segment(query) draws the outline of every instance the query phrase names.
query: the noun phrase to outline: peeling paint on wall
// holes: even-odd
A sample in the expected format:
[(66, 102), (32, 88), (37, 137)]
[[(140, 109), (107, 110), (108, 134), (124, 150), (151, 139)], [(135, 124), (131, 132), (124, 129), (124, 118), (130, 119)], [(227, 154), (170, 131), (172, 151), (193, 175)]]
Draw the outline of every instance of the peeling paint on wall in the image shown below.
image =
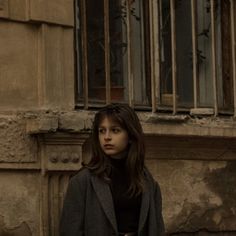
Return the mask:
[(0, 219), (0, 232), (8, 233), (11, 235), (17, 236), (12, 232), (22, 232), (22, 230), (26, 230), (26, 234), (19, 234), (19, 236), (29, 236), (27, 235), (38, 236), (39, 234), (39, 228), (40, 216), (39, 212), (40, 208), (39, 201), (40, 197), (39, 188), (39, 181), (37, 173), (15, 172), (1, 171), (0, 186), (1, 191), (0, 198), (0, 216), (2, 216)]
[(236, 164), (232, 161), (215, 161), (167, 160), (147, 160), (147, 165), (154, 176), (159, 182), (161, 186), (163, 197), (163, 212), (168, 232), (187, 233), (182, 235), (199, 235), (193, 233), (199, 232), (203, 229), (207, 229), (208, 232), (236, 232), (236, 175)]
[(0, 216), (0, 236), (32, 236), (32, 233), (29, 227), (26, 222), (23, 222), (19, 225), (13, 228), (9, 228), (5, 225), (4, 221), (4, 217), (2, 216)]
[(236, 232), (236, 162), (234, 161), (228, 161), (226, 167), (211, 170), (207, 176), (205, 178), (205, 182), (210, 190), (214, 192), (221, 198), (223, 203), (222, 205), (218, 210), (218, 214), (212, 214), (212, 219), (217, 223), (218, 223), (219, 228), (223, 230), (228, 229), (234, 229)]

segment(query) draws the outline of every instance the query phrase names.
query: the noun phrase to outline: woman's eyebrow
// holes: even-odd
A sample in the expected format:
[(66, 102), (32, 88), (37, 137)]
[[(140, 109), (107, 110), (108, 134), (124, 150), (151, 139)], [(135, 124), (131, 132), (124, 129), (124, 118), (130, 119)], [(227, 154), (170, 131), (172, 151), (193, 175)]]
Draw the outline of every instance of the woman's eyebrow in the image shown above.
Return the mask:
[(122, 128), (122, 127), (119, 123), (115, 122), (113, 123), (112, 123), (110, 127), (115, 127)]
[[(123, 128), (119, 125), (112, 125), (110, 126), (109, 127), (110, 128)], [(104, 126), (103, 126), (99, 126), (98, 128), (108, 128)]]

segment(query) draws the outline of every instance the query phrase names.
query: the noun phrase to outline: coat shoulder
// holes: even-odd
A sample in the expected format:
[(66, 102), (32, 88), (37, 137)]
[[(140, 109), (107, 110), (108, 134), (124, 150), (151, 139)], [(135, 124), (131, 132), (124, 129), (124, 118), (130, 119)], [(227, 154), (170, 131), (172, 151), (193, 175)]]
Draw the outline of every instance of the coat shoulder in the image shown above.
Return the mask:
[(160, 192), (161, 191), (160, 188), (158, 181), (154, 179), (154, 178), (150, 172), (146, 167), (144, 170), (145, 176), (149, 185), (153, 189), (156, 191)]
[(154, 178), (146, 166), (144, 169), (144, 173), (146, 178), (148, 181), (149, 182), (153, 184), (155, 184), (157, 182)]
[(87, 168), (83, 167), (71, 178), (72, 183), (73, 182), (75, 182), (84, 183), (91, 179), (92, 174), (91, 173)]

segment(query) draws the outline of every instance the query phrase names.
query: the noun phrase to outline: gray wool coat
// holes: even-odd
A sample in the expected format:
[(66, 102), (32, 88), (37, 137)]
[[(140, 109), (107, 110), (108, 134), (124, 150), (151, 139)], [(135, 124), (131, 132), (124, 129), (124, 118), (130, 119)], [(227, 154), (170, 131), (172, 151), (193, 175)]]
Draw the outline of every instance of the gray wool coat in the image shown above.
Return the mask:
[[(84, 168), (70, 180), (64, 202), (60, 224), (60, 236), (118, 236), (118, 232), (112, 197), (109, 185), (95, 175), (91, 174), (89, 170)], [(162, 202), (160, 189), (158, 184), (147, 171), (145, 172), (146, 178), (146, 188), (142, 195), (142, 199), (138, 231), (138, 236), (159, 236), (164, 235), (164, 225), (162, 215)]]

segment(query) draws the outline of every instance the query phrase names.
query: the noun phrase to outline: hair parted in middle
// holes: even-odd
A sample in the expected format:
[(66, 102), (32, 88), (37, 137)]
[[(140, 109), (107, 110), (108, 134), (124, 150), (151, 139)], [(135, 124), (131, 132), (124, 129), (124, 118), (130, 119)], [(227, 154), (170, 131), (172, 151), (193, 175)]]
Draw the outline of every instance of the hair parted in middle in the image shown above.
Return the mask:
[(92, 132), (92, 156), (90, 162), (84, 166), (89, 169), (96, 175), (100, 177), (105, 179), (109, 179), (108, 175), (109, 171), (109, 159), (103, 151), (100, 145), (99, 138), (99, 126), (105, 117), (114, 121), (118, 123), (121, 127), (127, 131), (129, 139), (128, 149), (126, 161), (126, 168), (129, 176), (130, 182), (130, 186), (128, 192), (130, 196), (136, 195), (141, 193), (144, 189), (144, 165), (145, 151), (144, 136), (141, 124), (137, 115), (133, 109), (129, 105), (123, 104), (114, 103), (106, 106), (99, 110), (95, 115)]

